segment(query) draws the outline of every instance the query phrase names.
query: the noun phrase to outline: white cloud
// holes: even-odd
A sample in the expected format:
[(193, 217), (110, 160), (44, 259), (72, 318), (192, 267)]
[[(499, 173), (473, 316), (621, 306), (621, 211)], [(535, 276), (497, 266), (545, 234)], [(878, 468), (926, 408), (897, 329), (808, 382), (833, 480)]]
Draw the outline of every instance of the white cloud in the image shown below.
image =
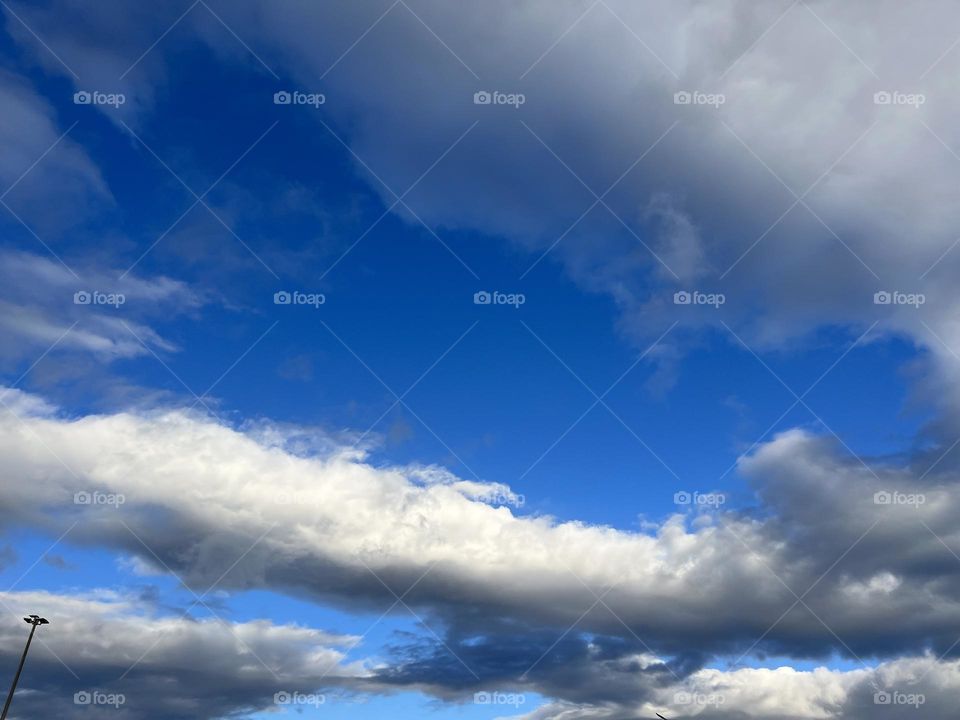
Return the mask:
[[(182, 411), (131, 412), (60, 419), (46, 411), (33, 417), (21, 394), (20, 415), (0, 413), (0, 454), (7, 479), (0, 494), (6, 524), (26, 523), (60, 533), (77, 520), (71, 539), (119, 548), (153, 562), (152, 553), (189, 582), (201, 587), (218, 579), (244, 549), (251, 549), (221, 582), (228, 588), (270, 587), (363, 608), (394, 600), (377, 577), (399, 594), (423, 576), (405, 602), (444, 613), (471, 610), (542, 626), (569, 627), (605, 590), (604, 603), (581, 618), (581, 629), (622, 636), (623, 622), (664, 654), (682, 653), (693, 644), (708, 654), (746, 645), (762, 635), (797, 597), (824, 575), (804, 600), (855, 653), (920, 651), (927, 647), (946, 649), (947, 638), (960, 631), (960, 616), (950, 598), (958, 575), (942, 545), (923, 523), (949, 544), (960, 539), (948, 520), (956, 504), (948, 484), (919, 483), (906, 469), (867, 468), (829, 448), (823, 440), (796, 432), (776, 438), (741, 463), (743, 471), (758, 489), (767, 520), (750, 519), (731, 512), (703, 518), (690, 530), (678, 514), (646, 534), (530, 516), (471, 499), (505, 492), (504, 486), (464, 487), (449, 478), (424, 484), (422, 469), (374, 467), (350, 449), (303, 455), (288, 452), (275, 434), (267, 445), (246, 433)], [(800, 606), (765, 636), (764, 649), (805, 654), (836, 649), (836, 638)], [(81, 491), (123, 495), (123, 505), (75, 504), (74, 494)], [(876, 492), (923, 493), (924, 504), (875, 504)], [(152, 550), (148, 555), (124, 524)]]
[(55, 344), (61, 349), (88, 353), (105, 360), (149, 354), (145, 344), (167, 351), (176, 350), (175, 345), (161, 336), (146, 323), (156, 319), (194, 312), (206, 302), (206, 296), (183, 283), (166, 277), (146, 278), (107, 271), (84, 264), (71, 269), (52, 259), (33, 254), (7, 251), (0, 254), (0, 281), (4, 286), (4, 300), (0, 300), (0, 331), (6, 338), (3, 354), (13, 358), (35, 357)]

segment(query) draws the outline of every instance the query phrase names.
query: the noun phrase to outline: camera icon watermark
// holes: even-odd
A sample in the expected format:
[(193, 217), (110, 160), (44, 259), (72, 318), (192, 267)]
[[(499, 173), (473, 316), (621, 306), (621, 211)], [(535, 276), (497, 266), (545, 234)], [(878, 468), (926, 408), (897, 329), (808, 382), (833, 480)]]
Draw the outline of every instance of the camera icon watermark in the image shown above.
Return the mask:
[(522, 93), (506, 93), (496, 90), (492, 91), (478, 91), (474, 93), (473, 98), (474, 105), (504, 105), (511, 106), (518, 110), (526, 101), (526, 96)]
[(678, 505), (718, 507), (726, 503), (726, 496), (722, 493), (701, 493), (697, 491), (692, 492), (684, 491), (678, 491), (673, 495), (674, 503)]
[(326, 296), (322, 293), (307, 293), (300, 291), (279, 291), (273, 294), (273, 301), (275, 305), (305, 305), (317, 308), (326, 303)]
[(318, 108), (326, 102), (326, 96), (322, 93), (305, 93), (297, 90), (291, 91), (284, 90), (275, 92), (273, 96), (273, 103), (276, 105), (304, 105)]
[(874, 92), (873, 101), (875, 105), (881, 105), (910, 106), (916, 109), (925, 104), (926, 100), (926, 96), (921, 93), (906, 93), (899, 91), (885, 91)]
[(726, 298), (723, 293), (705, 293), (698, 290), (688, 291), (682, 290), (674, 293), (673, 298), (674, 305), (693, 306), (710, 306), (716, 309), (725, 304)]
[(917, 508), (926, 504), (926, 496), (921, 493), (905, 493), (894, 491), (879, 491), (874, 494), (873, 499), (874, 504), (879, 505), (885, 505), (910, 506)]
[(75, 705), (86, 706), (108, 706), (118, 708), (126, 703), (126, 698), (124, 694), (120, 693), (108, 693), (97, 690), (84, 690), (75, 693), (73, 697), (73, 701)]
[(873, 299), (874, 305), (883, 305), (910, 306), (916, 309), (925, 304), (926, 298), (924, 294), (920, 293), (908, 293), (895, 290), (893, 291), (879, 291), (874, 294)]
[(317, 693), (304, 693), (297, 691), (279, 691), (274, 694), (274, 704), (288, 706), (309, 706), (318, 707), (326, 703), (326, 699), (325, 695)]
[(526, 296), (522, 293), (505, 293), (497, 291), (479, 291), (473, 294), (473, 303), (476, 305), (502, 305), (513, 306), (516, 310), (526, 302)]
[(87, 105), (108, 106), (116, 108), (126, 103), (126, 96), (122, 93), (107, 93), (95, 90), (92, 91), (83, 90), (73, 93), (73, 102), (77, 105)]
[(725, 95), (718, 93), (707, 93), (697, 90), (692, 91), (682, 90), (674, 93), (673, 99), (674, 105), (696, 105), (709, 106), (717, 108), (725, 104), (726, 100)]
[(99, 491), (79, 491), (74, 494), (74, 505), (108, 506), (118, 508), (125, 503), (125, 495), (118, 493), (107, 493)]
[(126, 303), (126, 299), (124, 293), (108, 293), (95, 290), (91, 291), (81, 290), (74, 293), (72, 302), (76, 305), (86, 305), (109, 306), (116, 308)]

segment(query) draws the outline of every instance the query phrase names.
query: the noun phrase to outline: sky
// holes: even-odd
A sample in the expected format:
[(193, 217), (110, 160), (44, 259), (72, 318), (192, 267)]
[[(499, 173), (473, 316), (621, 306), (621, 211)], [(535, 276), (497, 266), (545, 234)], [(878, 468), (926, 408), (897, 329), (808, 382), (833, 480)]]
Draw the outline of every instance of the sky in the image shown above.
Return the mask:
[(297, 717), (570, 720), (697, 719), (953, 718), (960, 685), (960, 292), (959, 124), (960, 14), (951, 2), (784, 0), (467, 0), (81, 2), (0, 0), (0, 674), (14, 675), (33, 612), (50, 620), (36, 635), (9, 716), (148, 720)]

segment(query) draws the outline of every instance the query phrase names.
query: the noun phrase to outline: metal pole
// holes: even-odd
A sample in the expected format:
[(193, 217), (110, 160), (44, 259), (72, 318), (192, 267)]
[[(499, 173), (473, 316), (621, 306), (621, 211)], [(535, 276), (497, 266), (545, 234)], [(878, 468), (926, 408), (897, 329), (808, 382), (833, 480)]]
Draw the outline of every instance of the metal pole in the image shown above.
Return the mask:
[(9, 708), (16, 688), (25, 663), (25, 660), (37, 627), (41, 622), (41, 618), (33, 616), (33, 619), (24, 618), (33, 626), (29, 635), (21, 657), (18, 669), (15, 675), (7, 698), (0, 716), (0, 720), (6, 720)]

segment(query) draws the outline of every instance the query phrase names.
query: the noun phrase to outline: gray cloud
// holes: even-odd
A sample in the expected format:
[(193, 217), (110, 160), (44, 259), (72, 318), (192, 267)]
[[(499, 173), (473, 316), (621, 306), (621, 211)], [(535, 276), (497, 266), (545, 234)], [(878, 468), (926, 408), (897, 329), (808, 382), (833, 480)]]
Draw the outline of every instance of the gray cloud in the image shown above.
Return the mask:
[(811, 671), (798, 671), (788, 667), (769, 669), (743, 669), (731, 672), (708, 670), (698, 672), (683, 681), (657, 690), (654, 698), (645, 702), (581, 704), (561, 702), (546, 705), (522, 716), (524, 720), (632, 720), (638, 717), (654, 717), (656, 711), (673, 720), (696, 717), (714, 720), (744, 720), (748, 718), (777, 718), (781, 720), (796, 720), (818, 718), (843, 718), (853, 720), (866, 720), (874, 718), (900, 718), (918, 715), (935, 720), (945, 720), (955, 715), (950, 699), (958, 686), (958, 666), (956, 662), (942, 663), (930, 657), (901, 659), (869, 669), (842, 671), (821, 668)]
[[(14, 717), (29, 717), (40, 714), (68, 718), (109, 718), (165, 720), (228, 717), (275, 708), (274, 693), (314, 695), (348, 687), (368, 674), (362, 664), (345, 662), (344, 652), (359, 639), (292, 625), (276, 625), (266, 621), (231, 623), (213, 618), (198, 620), (159, 614), (149, 603), (104, 589), (73, 596), (39, 592), (7, 592), (0, 594), (0, 605), (9, 618), (35, 612), (49, 618), (51, 625), (39, 629), (29, 656), (29, 672), (24, 674), (13, 707)], [(4, 622), (0, 631), (3, 640), (0, 655), (5, 666), (16, 664), (26, 631), (24, 623)]]
[[(259, 621), (233, 623), (212, 619), (197, 620), (161, 614), (151, 601), (104, 589), (73, 596), (43, 592), (7, 592), (0, 595), (0, 604), (11, 618), (35, 610), (51, 620), (51, 626), (42, 628), (31, 651), (29, 673), (23, 678), (13, 712), (27, 716), (40, 712), (67, 718), (120, 717), (126, 720), (233, 717), (270, 709), (301, 709), (311, 703), (330, 705), (349, 700), (354, 692), (420, 689), (456, 702), (473, 702), (475, 692), (515, 697), (513, 708), (528, 711), (529, 720), (627, 719), (661, 712), (672, 718), (705, 717), (726, 720), (750, 717), (766, 719), (901, 717), (915, 708), (903, 704), (916, 701), (924, 716), (937, 720), (952, 717), (952, 697), (960, 683), (958, 661), (944, 662), (929, 656), (901, 659), (866, 669), (797, 671), (791, 668), (722, 670), (703, 669), (676, 675), (649, 653), (628, 651), (622, 644), (561, 642), (548, 671), (519, 684), (491, 675), (481, 684), (455, 686), (434, 670), (419, 678), (410, 662), (372, 672), (368, 662), (347, 662), (343, 653), (359, 639), (301, 627)], [(26, 630), (18, 624), (4, 623), (2, 662), (14, 664)], [(494, 667), (501, 671), (503, 658), (519, 659), (517, 641), (504, 640), (501, 657), (491, 656)], [(533, 691), (568, 698), (531, 709)]]
[[(388, 9), (390, 3), (358, 3), (344, 9), (291, 0), (279, 9), (259, 2), (209, 5), (248, 43), (248, 51), (201, 6), (185, 15), (176, 38), (153, 49), (127, 80), (139, 116), (147, 114), (167, 54), (189, 41), (206, 43), (231, 62), (241, 58), (259, 78), (271, 74), (251, 52), (285, 80), (328, 95), (322, 116), (364, 162), (355, 168), (388, 205), (401, 193), (474, 122), (477, 127), (405, 199), (434, 228), (475, 230), (508, 238), (530, 252), (531, 263), (552, 247), (545, 261), (558, 261), (586, 288), (611, 295), (622, 308), (622, 330), (638, 342), (659, 334), (674, 319), (690, 332), (727, 323), (752, 345), (775, 348), (808, 336), (826, 325), (862, 330), (878, 320), (877, 333), (904, 334), (936, 356), (932, 366), (942, 380), (955, 374), (955, 360), (936, 337), (956, 346), (956, 295), (951, 282), (960, 254), (952, 251), (958, 210), (944, 189), (960, 176), (952, 75), (959, 58), (950, 50), (955, 6), (939, 1), (920, 14), (895, 3), (752, 3), (734, 0), (708, 6), (698, 2), (629, 3), (545, 2), (450, 5), (436, 1), (394, 6), (354, 49), (349, 46)], [(66, 31), (55, 13), (19, 7), (27, 21), (60, 42), (75, 62), (119, 69), (137, 58), (140, 40), (175, 20), (124, 6), (88, 15), (68, 0), (56, 4), (78, 21)], [(673, 305), (673, 292), (684, 289), (727, 294), (722, 310)], [(525, 93), (521, 109), (472, 103), (478, 89)], [(873, 304), (876, 291), (924, 292), (924, 308)], [(721, 93), (723, 105), (675, 105), (675, 92)], [(70, 75), (30, 38), (17, 36), (51, 70)], [(924, 95), (923, 104), (876, 103), (875, 94)], [(586, 214), (598, 195), (623, 175), (618, 185)], [(131, 32), (105, 33), (107, 25)]]
[[(7, 207), (2, 209), (4, 222), (16, 231), (26, 233), (28, 242), (35, 244), (38, 250), (51, 231), (59, 231), (91, 216), (94, 208), (108, 207), (114, 202), (99, 169), (82, 146), (68, 134), (70, 126), (60, 124), (50, 103), (35, 91), (24, 78), (3, 69), (0, 73), (0, 99), (5, 109), (5, 120), (0, 130), (0, 196)], [(31, 230), (23, 230), (19, 221), (25, 222)], [(40, 238), (39, 243), (31, 233), (36, 233)]]
[[(35, 397), (13, 392), (4, 397), (2, 454), (9, 479), (1, 499), (6, 524), (26, 524), (58, 534), (77, 520), (69, 541), (117, 548), (170, 568), (200, 590), (217, 580), (245, 548), (251, 548), (221, 581), (227, 589), (267, 587), (358, 608), (383, 609), (412, 587), (404, 602), (429, 611), (464, 637), (485, 634), (493, 617), (509, 617), (533, 627), (569, 628), (643, 641), (661, 655), (684, 657), (694, 646), (702, 656), (748, 652), (817, 657), (834, 652), (862, 658), (949, 649), (960, 628), (955, 602), (960, 564), (947, 548), (958, 544), (952, 478), (919, 481), (904, 468), (865, 467), (799, 430), (778, 437), (741, 461), (742, 471), (755, 484), (761, 504), (750, 513), (726, 512), (672, 517), (644, 534), (515, 514), (471, 498), (510, 493), (502, 486), (481, 487), (435, 470), (372, 467), (356, 450), (335, 447), (305, 455), (291, 453), (283, 431), (245, 433), (184, 412), (123, 413), (66, 420)], [(123, 504), (74, 502), (77, 491), (124, 497)]]
[(90, 355), (103, 361), (149, 354), (151, 347), (161, 351), (174, 351), (176, 347), (147, 324), (172, 314), (187, 314), (197, 311), (207, 300), (206, 296), (183, 283), (166, 277), (144, 278), (133, 274), (121, 276), (121, 271), (111, 272), (78, 263), (72, 269), (55, 260), (31, 253), (7, 251), (0, 254), (0, 280), (4, 285), (0, 331), (8, 339), (0, 355), (11, 361), (34, 357), (56, 345), (57, 350)]

